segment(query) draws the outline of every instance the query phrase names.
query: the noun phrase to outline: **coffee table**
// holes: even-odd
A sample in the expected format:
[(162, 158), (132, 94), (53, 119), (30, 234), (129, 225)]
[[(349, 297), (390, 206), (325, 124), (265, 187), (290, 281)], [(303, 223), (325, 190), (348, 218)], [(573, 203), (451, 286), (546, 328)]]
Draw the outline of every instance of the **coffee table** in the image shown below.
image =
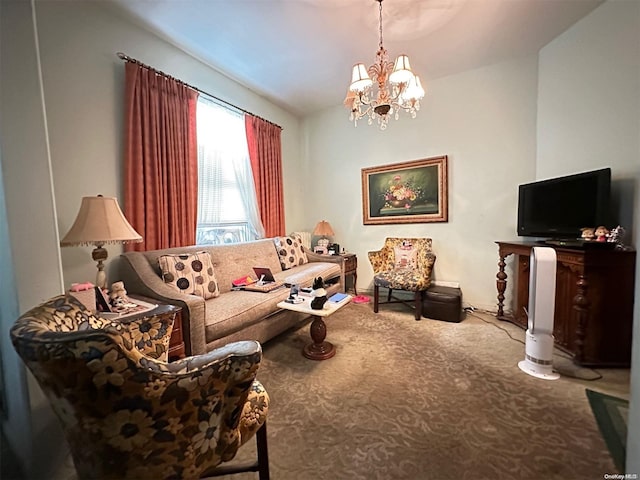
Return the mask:
[(336, 352), (336, 348), (332, 343), (325, 341), (326, 335), (326, 325), (323, 318), (327, 317), (349, 303), (352, 297), (348, 296), (339, 302), (335, 303), (327, 301), (322, 310), (315, 310), (311, 308), (310, 303), (314, 297), (300, 296), (304, 301), (301, 303), (294, 304), (283, 301), (276, 304), (280, 308), (309, 314), (314, 317), (310, 327), (310, 336), (314, 342), (305, 346), (302, 353), (307, 358), (314, 360), (323, 360), (328, 359), (334, 356)]

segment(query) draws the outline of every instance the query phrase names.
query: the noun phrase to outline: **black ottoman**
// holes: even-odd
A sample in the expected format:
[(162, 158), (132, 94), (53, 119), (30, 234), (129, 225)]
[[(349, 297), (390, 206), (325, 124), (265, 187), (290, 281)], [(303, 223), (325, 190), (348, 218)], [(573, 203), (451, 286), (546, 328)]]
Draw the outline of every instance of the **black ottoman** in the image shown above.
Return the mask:
[(463, 319), (462, 300), (462, 292), (459, 288), (440, 286), (432, 286), (427, 289), (424, 296), (422, 310), (422, 316), (427, 318), (452, 322), (459, 322)]

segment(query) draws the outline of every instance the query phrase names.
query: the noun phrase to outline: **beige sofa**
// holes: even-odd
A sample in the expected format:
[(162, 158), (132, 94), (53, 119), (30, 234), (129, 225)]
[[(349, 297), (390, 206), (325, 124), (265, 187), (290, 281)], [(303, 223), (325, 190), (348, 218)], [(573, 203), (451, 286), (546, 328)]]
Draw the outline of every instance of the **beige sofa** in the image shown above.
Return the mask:
[[(318, 275), (328, 282), (327, 289), (329, 295), (344, 290), (344, 259), (339, 256), (321, 256), (305, 250), (309, 263), (282, 270), (274, 239), (263, 239), (258, 241), (212, 246), (193, 246), (142, 252), (127, 252), (122, 255), (121, 272), (127, 291), (132, 294), (138, 294), (182, 307), (183, 327), (187, 351), (191, 355), (201, 354), (233, 341), (244, 340), (256, 340), (262, 343), (304, 320), (306, 315), (277, 308), (276, 304), (288, 297), (289, 288), (281, 288), (268, 293), (232, 290), (232, 281), (247, 275), (253, 275), (253, 267), (269, 267), (277, 280), (308, 287)], [(220, 293), (218, 297), (205, 300), (200, 296), (183, 294), (164, 283), (157, 258), (167, 254), (189, 254), (207, 251), (212, 259)]]

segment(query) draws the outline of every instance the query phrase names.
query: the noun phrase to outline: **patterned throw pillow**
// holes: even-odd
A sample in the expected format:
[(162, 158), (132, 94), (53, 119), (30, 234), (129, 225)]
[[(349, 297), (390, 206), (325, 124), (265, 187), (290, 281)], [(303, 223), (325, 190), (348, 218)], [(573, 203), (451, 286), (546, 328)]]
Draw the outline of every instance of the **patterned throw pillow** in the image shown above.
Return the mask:
[(211, 258), (208, 252), (199, 252), (192, 254), (163, 255), (159, 257), (158, 261), (164, 282), (169, 285), (180, 293), (196, 295), (207, 299), (219, 296), (220, 293), (215, 275)]
[(286, 270), (295, 266), (302, 265), (308, 263), (308, 259), (303, 247), (301, 236), (293, 234), (291, 236), (285, 237), (275, 237), (274, 240), (282, 269)]
[(410, 246), (409, 247), (403, 246), (395, 246), (394, 249), (394, 269), (415, 269), (417, 266), (417, 250)]

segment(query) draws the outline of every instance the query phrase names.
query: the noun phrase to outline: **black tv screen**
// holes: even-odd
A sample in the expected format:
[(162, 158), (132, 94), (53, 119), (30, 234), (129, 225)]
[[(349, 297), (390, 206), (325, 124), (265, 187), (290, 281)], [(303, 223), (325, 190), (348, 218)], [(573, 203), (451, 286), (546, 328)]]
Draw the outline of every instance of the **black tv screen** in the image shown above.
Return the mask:
[(597, 170), (540, 181), (519, 185), (517, 234), (521, 236), (539, 237), (565, 239), (570, 238), (580, 238), (582, 228), (586, 227), (609, 226), (609, 221), (611, 171), (610, 167)]

